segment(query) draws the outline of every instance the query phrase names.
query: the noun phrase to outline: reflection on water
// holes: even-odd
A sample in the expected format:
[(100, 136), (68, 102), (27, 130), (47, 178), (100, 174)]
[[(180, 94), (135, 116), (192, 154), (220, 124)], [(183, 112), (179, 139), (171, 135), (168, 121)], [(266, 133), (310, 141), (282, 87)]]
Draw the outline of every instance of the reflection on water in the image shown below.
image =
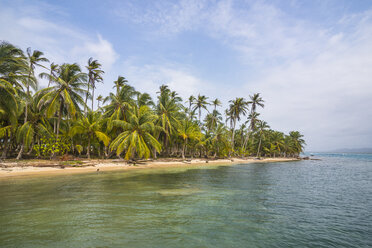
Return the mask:
[(0, 247), (331, 247), (366, 247), (372, 245), (371, 236), (371, 213), (372, 200), (371, 188), (372, 164), (366, 160), (350, 159), (328, 156), (319, 161), (306, 161), (286, 163), (256, 164), (186, 169), (181, 168), (142, 170), (127, 172), (106, 172), (108, 173), (0, 180)]

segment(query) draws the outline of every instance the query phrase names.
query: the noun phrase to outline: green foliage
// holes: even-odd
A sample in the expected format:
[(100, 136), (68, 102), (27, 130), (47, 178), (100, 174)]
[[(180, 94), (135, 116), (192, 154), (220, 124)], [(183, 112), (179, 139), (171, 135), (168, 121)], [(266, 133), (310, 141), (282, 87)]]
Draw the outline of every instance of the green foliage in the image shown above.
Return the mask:
[[(257, 110), (264, 107), (264, 101), (259, 93), (245, 97), (238, 97), (230, 101), (228, 108), (222, 111), (216, 109), (223, 105), (219, 99), (210, 100), (206, 95), (190, 96), (184, 106), (182, 98), (165, 84), (160, 86), (156, 99), (152, 99), (150, 94), (138, 91), (121, 75), (114, 83), (114, 91), (106, 97), (98, 96), (99, 107), (98, 111), (93, 111), (94, 91), (98, 82), (103, 83), (101, 64), (90, 57), (87, 66), (81, 67), (77, 64), (49, 64), (42, 52), (28, 48), (25, 53), (11, 44), (0, 41), (0, 139), (3, 156), (11, 149), (19, 147), (18, 158), (32, 147), (38, 157), (61, 155), (70, 152), (80, 155), (86, 149), (88, 159), (91, 153), (96, 156), (103, 157), (125, 154), (125, 159), (146, 158), (160, 156), (191, 157), (262, 156), (297, 156), (303, 151), (305, 144), (302, 133), (295, 131), (285, 134), (271, 129), (265, 121), (259, 119), (260, 115)], [(38, 90), (38, 80), (34, 74), (36, 67), (45, 70), (39, 76), (48, 80), (48, 87)], [(89, 99), (92, 104), (90, 109), (86, 104)]]
[(47, 138), (44, 137), (40, 139), (40, 145), (34, 145), (33, 149), (36, 153), (36, 156), (41, 157), (39, 156), (45, 157), (49, 157), (52, 155), (63, 155), (70, 151), (70, 147), (66, 139), (62, 138), (55, 139), (55, 137)]

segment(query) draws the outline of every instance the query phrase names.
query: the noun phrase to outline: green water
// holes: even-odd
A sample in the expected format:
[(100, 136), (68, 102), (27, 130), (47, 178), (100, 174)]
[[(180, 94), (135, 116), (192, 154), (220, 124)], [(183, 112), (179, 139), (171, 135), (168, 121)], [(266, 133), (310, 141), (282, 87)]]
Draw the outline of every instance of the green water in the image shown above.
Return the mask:
[(300, 162), (239, 165), (189, 169), (143, 170), (128, 172), (93, 173), (81, 175), (55, 176), (0, 180), (0, 247), (367, 247), (372, 245), (371, 226), (371, 163), (364, 162), (353, 166), (343, 161), (339, 164), (333, 163), (304, 161)]

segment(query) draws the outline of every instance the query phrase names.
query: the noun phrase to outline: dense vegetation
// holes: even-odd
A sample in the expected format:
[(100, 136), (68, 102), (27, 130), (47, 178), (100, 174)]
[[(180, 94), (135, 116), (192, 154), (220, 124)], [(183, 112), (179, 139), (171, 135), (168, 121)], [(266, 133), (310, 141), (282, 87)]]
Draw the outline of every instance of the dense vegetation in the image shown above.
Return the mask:
[[(48, 65), (49, 61), (42, 52), (28, 48), (26, 52), (6, 42), (0, 42), (0, 145), (2, 153), (1, 158), (14, 157), (18, 159), (25, 157), (51, 158), (67, 154), (78, 156), (109, 158), (117, 156), (125, 159), (167, 157), (206, 157), (210, 158), (238, 156), (273, 156), (298, 156), (305, 144), (303, 137), (298, 131), (292, 131), (287, 135), (281, 132), (272, 130), (266, 122), (260, 119), (258, 109), (264, 107), (264, 101), (258, 93), (248, 97), (231, 100), (227, 109), (221, 114), (221, 102), (217, 99), (211, 100), (204, 95), (190, 96), (185, 103), (178, 94), (166, 85), (161, 85), (155, 100), (149, 94), (139, 92), (120, 75), (114, 83), (114, 90), (107, 97), (95, 96), (96, 83), (103, 83), (103, 71), (99, 62), (90, 58), (84, 69), (77, 64), (66, 64), (59, 65), (52, 63)], [(48, 81), (47, 88), (39, 88), (38, 77)], [(40, 67), (44, 72), (35, 76), (35, 67)], [(94, 110), (96, 100), (98, 109)]]

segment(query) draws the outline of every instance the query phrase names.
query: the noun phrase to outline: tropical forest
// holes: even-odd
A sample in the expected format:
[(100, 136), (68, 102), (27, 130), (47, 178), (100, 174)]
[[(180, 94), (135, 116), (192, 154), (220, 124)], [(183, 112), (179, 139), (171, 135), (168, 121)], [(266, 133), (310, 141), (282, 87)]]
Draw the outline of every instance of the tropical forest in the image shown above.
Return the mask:
[[(304, 148), (305, 142), (301, 133), (297, 131), (286, 133), (271, 129), (269, 124), (261, 118), (260, 111), (266, 106), (263, 97), (258, 93), (232, 99), (226, 103), (227, 108), (223, 109), (221, 100), (200, 94), (183, 99), (165, 83), (159, 87), (158, 92), (140, 92), (123, 76), (118, 76), (114, 82), (105, 82), (103, 78), (104, 70), (98, 60), (90, 57), (85, 65), (74, 63), (57, 64), (50, 60), (40, 51), (29, 48), (24, 50), (5, 41), (0, 42), (0, 139), (1, 159), (55, 159), (65, 156), (85, 158), (136, 160), (141, 159), (174, 158), (184, 159), (201, 158), (214, 159), (240, 157), (298, 157)], [(112, 92), (106, 96), (98, 95), (95, 91), (97, 84), (113, 85)]]

